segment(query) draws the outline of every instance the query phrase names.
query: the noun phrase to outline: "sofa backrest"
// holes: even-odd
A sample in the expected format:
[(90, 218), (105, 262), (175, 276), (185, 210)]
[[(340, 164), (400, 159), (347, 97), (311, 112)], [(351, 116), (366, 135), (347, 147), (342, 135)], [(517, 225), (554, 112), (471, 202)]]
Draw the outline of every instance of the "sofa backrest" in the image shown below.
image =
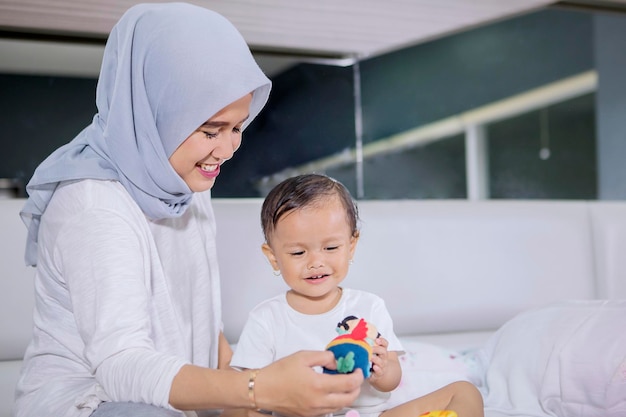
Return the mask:
[(21, 358), (30, 339), (32, 328), (32, 315), (34, 303), (34, 268), (25, 266), (24, 259), (24, 251), (26, 239), (26, 229), (19, 216), (19, 212), (25, 201), (21, 199), (1, 199), (0, 205), (0, 336), (0, 361)]
[[(345, 286), (363, 289), (379, 294), (386, 302), (394, 321), (397, 333), (402, 335), (428, 333), (486, 330), (495, 329), (518, 312), (564, 299), (590, 299), (599, 296), (595, 275), (594, 242), (589, 215), (589, 204), (585, 202), (463, 201), (360, 201), (359, 206), (361, 218), (361, 238)], [(281, 278), (273, 276), (271, 268), (261, 253), (260, 200), (228, 201), (215, 201), (222, 277), (224, 320), (227, 337), (234, 342), (250, 309), (258, 302), (285, 289)], [(626, 274), (626, 265), (617, 265), (615, 273)], [(620, 209), (626, 213), (626, 204)]]
[(626, 203), (620, 202), (599, 202), (590, 205), (590, 218), (592, 225), (594, 243), (596, 272), (596, 282), (599, 298), (616, 299), (626, 299)]
[[(626, 203), (535, 201), (360, 201), (359, 205), (361, 217), (361, 237), (354, 262), (343, 285), (375, 292), (385, 299), (396, 325), (396, 330), (400, 335), (494, 329), (520, 311), (564, 299), (626, 298), (626, 262), (622, 254), (626, 253)], [(225, 332), (229, 341), (236, 342), (249, 310), (260, 301), (287, 289), (281, 277), (275, 277), (260, 249), (263, 239), (260, 226), (260, 199), (214, 199), (217, 222)], [(33, 301), (33, 269), (23, 265), (23, 254), (26, 230), (18, 215), (25, 200), (0, 200), (0, 335), (0, 360), (19, 359), (30, 337)]]

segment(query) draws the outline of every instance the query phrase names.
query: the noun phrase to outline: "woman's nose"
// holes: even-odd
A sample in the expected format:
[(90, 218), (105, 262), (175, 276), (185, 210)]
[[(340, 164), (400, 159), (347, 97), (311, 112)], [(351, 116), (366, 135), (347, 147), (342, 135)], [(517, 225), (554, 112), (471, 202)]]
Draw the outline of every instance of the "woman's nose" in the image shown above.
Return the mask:
[(231, 135), (227, 135), (221, 140), (213, 151), (213, 156), (220, 159), (224, 161), (228, 160), (232, 157), (239, 147), (241, 143), (241, 138), (240, 134), (231, 133)]

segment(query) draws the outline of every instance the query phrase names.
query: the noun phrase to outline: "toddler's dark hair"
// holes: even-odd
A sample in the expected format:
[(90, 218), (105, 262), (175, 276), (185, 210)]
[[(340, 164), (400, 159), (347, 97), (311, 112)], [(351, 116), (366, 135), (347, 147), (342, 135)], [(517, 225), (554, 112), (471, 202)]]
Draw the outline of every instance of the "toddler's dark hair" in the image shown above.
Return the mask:
[(324, 201), (330, 197), (338, 196), (346, 211), (347, 220), (352, 232), (352, 236), (358, 236), (358, 208), (347, 188), (339, 182), (325, 175), (317, 174), (304, 174), (286, 179), (274, 187), (268, 194), (263, 203), (261, 213), (261, 223), (265, 239), (269, 244), (269, 238), (280, 218), (290, 211), (312, 206)]

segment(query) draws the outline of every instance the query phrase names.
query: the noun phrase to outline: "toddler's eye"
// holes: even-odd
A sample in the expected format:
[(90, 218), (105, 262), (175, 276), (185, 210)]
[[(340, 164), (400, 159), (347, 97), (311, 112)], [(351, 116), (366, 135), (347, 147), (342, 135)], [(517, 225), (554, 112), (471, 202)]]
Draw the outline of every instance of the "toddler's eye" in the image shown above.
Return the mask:
[(304, 254), (304, 251), (298, 251), (296, 252), (291, 252), (290, 255), (295, 256), (299, 256)]
[(329, 251), (333, 251), (339, 248), (337, 247), (339, 246), (330, 246), (332, 247), (327, 247), (326, 250)]

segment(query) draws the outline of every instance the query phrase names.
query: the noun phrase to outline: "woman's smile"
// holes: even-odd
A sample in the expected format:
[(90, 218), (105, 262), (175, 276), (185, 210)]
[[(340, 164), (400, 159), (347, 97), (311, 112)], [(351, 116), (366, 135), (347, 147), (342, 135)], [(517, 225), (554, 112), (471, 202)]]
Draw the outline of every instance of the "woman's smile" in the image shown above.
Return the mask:
[(205, 164), (202, 163), (198, 164), (198, 169), (201, 175), (202, 175), (207, 178), (212, 179), (216, 178), (219, 175), (220, 171), (220, 164)]

